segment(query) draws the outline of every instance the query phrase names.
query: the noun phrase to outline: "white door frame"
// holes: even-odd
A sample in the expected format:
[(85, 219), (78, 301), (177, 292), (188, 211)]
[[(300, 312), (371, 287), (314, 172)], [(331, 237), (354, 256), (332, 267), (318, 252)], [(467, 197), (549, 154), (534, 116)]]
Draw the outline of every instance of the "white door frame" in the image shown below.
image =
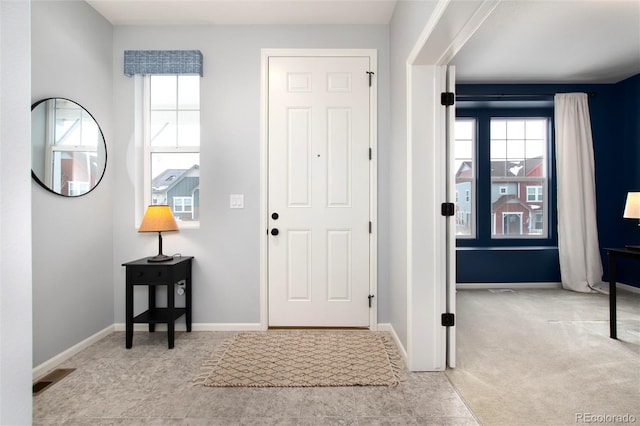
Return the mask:
[(269, 57), (368, 57), (370, 61), (370, 69), (373, 73), (370, 101), (370, 146), (372, 153), (372, 159), (370, 163), (370, 199), (369, 216), (372, 223), (372, 231), (370, 235), (369, 271), (370, 283), (370, 294), (374, 295), (370, 311), (369, 330), (377, 330), (377, 198), (377, 49), (261, 49), (261, 106), (260, 129), (260, 245), (260, 328), (265, 331), (268, 327), (268, 240), (267, 236), (268, 222), (268, 109), (269, 102), (268, 95), (268, 85)]
[[(447, 201), (446, 186), (452, 184), (453, 176), (446, 176), (445, 162), (446, 158), (444, 116), (446, 112), (440, 104), (440, 93), (446, 90), (446, 66), (460, 49), (493, 11), (501, 0), (482, 0), (478, 2), (456, 2), (449, 0), (439, 0), (406, 62), (407, 91), (407, 285), (406, 361), (409, 371), (444, 371), (447, 367), (447, 350), (448, 342), (446, 328), (441, 325), (441, 314), (446, 312), (448, 303), (445, 283), (447, 274), (455, 270), (455, 249), (447, 250), (446, 219), (440, 215), (440, 203)], [(424, 182), (435, 182), (434, 187), (424, 188)], [(455, 309), (455, 287), (450, 295)], [(455, 234), (453, 240), (449, 247), (455, 247)], [(448, 349), (455, 351), (455, 345)]]

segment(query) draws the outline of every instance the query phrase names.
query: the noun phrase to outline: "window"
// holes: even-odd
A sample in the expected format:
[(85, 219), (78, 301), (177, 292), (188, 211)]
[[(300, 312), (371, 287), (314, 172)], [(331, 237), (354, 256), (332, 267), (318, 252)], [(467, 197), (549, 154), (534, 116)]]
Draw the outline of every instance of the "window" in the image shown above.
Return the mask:
[[(475, 168), (476, 122), (474, 119), (456, 119), (455, 126), (455, 143), (454, 148), (455, 156), (454, 160), (456, 173), (455, 177), (456, 193), (456, 234), (458, 238), (471, 238), (475, 236), (475, 187), (476, 183)], [(463, 201), (460, 201), (458, 194), (461, 192), (465, 194)]]
[(199, 216), (200, 123), (200, 77), (196, 75), (151, 75), (145, 77), (145, 194), (145, 202), (152, 204), (165, 204), (170, 205), (177, 220), (197, 223)]
[(543, 187), (541, 186), (527, 186), (527, 201), (530, 202), (535, 202), (537, 201), (542, 202), (543, 200), (543, 190), (542, 192)]
[(88, 181), (68, 181), (68, 187), (69, 195), (72, 196), (76, 196), (81, 195), (86, 193), (90, 190), (90, 186)]
[(173, 213), (191, 213), (193, 209), (193, 197), (184, 197), (175, 196), (173, 199)]
[(490, 118), (490, 167), (492, 238), (510, 238), (547, 237), (546, 217), (548, 208), (544, 201), (547, 182), (548, 142), (547, 138), (549, 125), (547, 118)]

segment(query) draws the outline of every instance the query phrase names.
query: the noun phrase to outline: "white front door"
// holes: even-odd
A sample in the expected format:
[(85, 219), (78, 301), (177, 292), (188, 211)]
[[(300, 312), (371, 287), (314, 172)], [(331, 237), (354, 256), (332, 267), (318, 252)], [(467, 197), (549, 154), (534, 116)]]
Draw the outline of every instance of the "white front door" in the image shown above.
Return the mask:
[(269, 326), (306, 326), (369, 327), (370, 261), (370, 114), (369, 57), (268, 57), (268, 322)]

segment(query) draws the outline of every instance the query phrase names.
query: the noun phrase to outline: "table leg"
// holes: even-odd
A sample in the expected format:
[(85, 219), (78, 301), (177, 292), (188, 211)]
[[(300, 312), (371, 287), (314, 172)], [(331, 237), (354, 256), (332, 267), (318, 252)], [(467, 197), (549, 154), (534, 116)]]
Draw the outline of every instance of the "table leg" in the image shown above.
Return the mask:
[(609, 252), (609, 299), (610, 321), (610, 338), (617, 339), (617, 330), (616, 307), (616, 264), (615, 255)]
[(126, 342), (125, 346), (128, 350), (132, 347), (133, 331), (133, 286), (127, 278), (126, 289)]
[[(156, 286), (154, 285), (148, 285), (148, 308), (150, 312), (154, 311), (156, 307)], [(149, 322), (148, 326), (149, 328), (149, 332), (155, 332), (155, 323)]]
[(171, 284), (167, 285), (167, 297), (168, 317), (167, 321), (168, 337), (168, 348), (171, 349), (174, 347), (175, 327), (174, 306), (175, 308), (175, 292), (174, 281), (172, 278)]

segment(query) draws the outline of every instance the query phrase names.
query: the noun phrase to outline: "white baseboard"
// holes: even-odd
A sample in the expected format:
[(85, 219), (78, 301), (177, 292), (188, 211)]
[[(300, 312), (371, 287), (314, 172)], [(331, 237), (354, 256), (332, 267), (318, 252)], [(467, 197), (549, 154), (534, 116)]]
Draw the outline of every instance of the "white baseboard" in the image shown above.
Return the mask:
[(562, 284), (559, 282), (525, 282), (521, 283), (456, 283), (456, 289), (461, 290), (474, 290), (497, 289), (551, 289), (562, 288)]
[(640, 294), (640, 288), (631, 285), (620, 283), (616, 283), (616, 289), (619, 289), (638, 294)]
[(33, 368), (33, 372), (32, 373), (34, 382), (76, 354), (110, 334), (114, 331), (114, 325), (110, 325), (102, 330), (87, 338), (73, 346)]
[[(192, 331), (263, 331), (264, 329), (260, 323), (192, 323)], [(134, 331), (148, 331), (148, 324), (134, 324)], [(186, 324), (182, 321), (180, 321), (175, 324), (175, 331), (186, 331)], [(125, 323), (114, 323), (114, 331), (125, 331)], [(167, 325), (165, 324), (156, 324), (156, 331), (167, 331)]]
[[(511, 289), (515, 290), (522, 289), (551, 289), (562, 288), (562, 283), (558, 282), (532, 282), (528, 283), (456, 283), (456, 289), (461, 290), (474, 290), (497, 289)], [(634, 293), (640, 294), (640, 288), (630, 285), (617, 282), (616, 287), (617, 289)], [(604, 282), (602, 288), (607, 295), (609, 286), (608, 282)]]
[(396, 345), (405, 365), (409, 365), (407, 353), (405, 348), (402, 343), (398, 337), (392, 324), (388, 323), (379, 323), (377, 329), (378, 331), (389, 332), (392, 336)]
[[(616, 290), (626, 291), (631, 293), (640, 294), (640, 288), (630, 285), (618, 282), (616, 284)], [(609, 287), (610, 287), (608, 282), (604, 282), (602, 286), (603, 293), (605, 294), (609, 294)]]

